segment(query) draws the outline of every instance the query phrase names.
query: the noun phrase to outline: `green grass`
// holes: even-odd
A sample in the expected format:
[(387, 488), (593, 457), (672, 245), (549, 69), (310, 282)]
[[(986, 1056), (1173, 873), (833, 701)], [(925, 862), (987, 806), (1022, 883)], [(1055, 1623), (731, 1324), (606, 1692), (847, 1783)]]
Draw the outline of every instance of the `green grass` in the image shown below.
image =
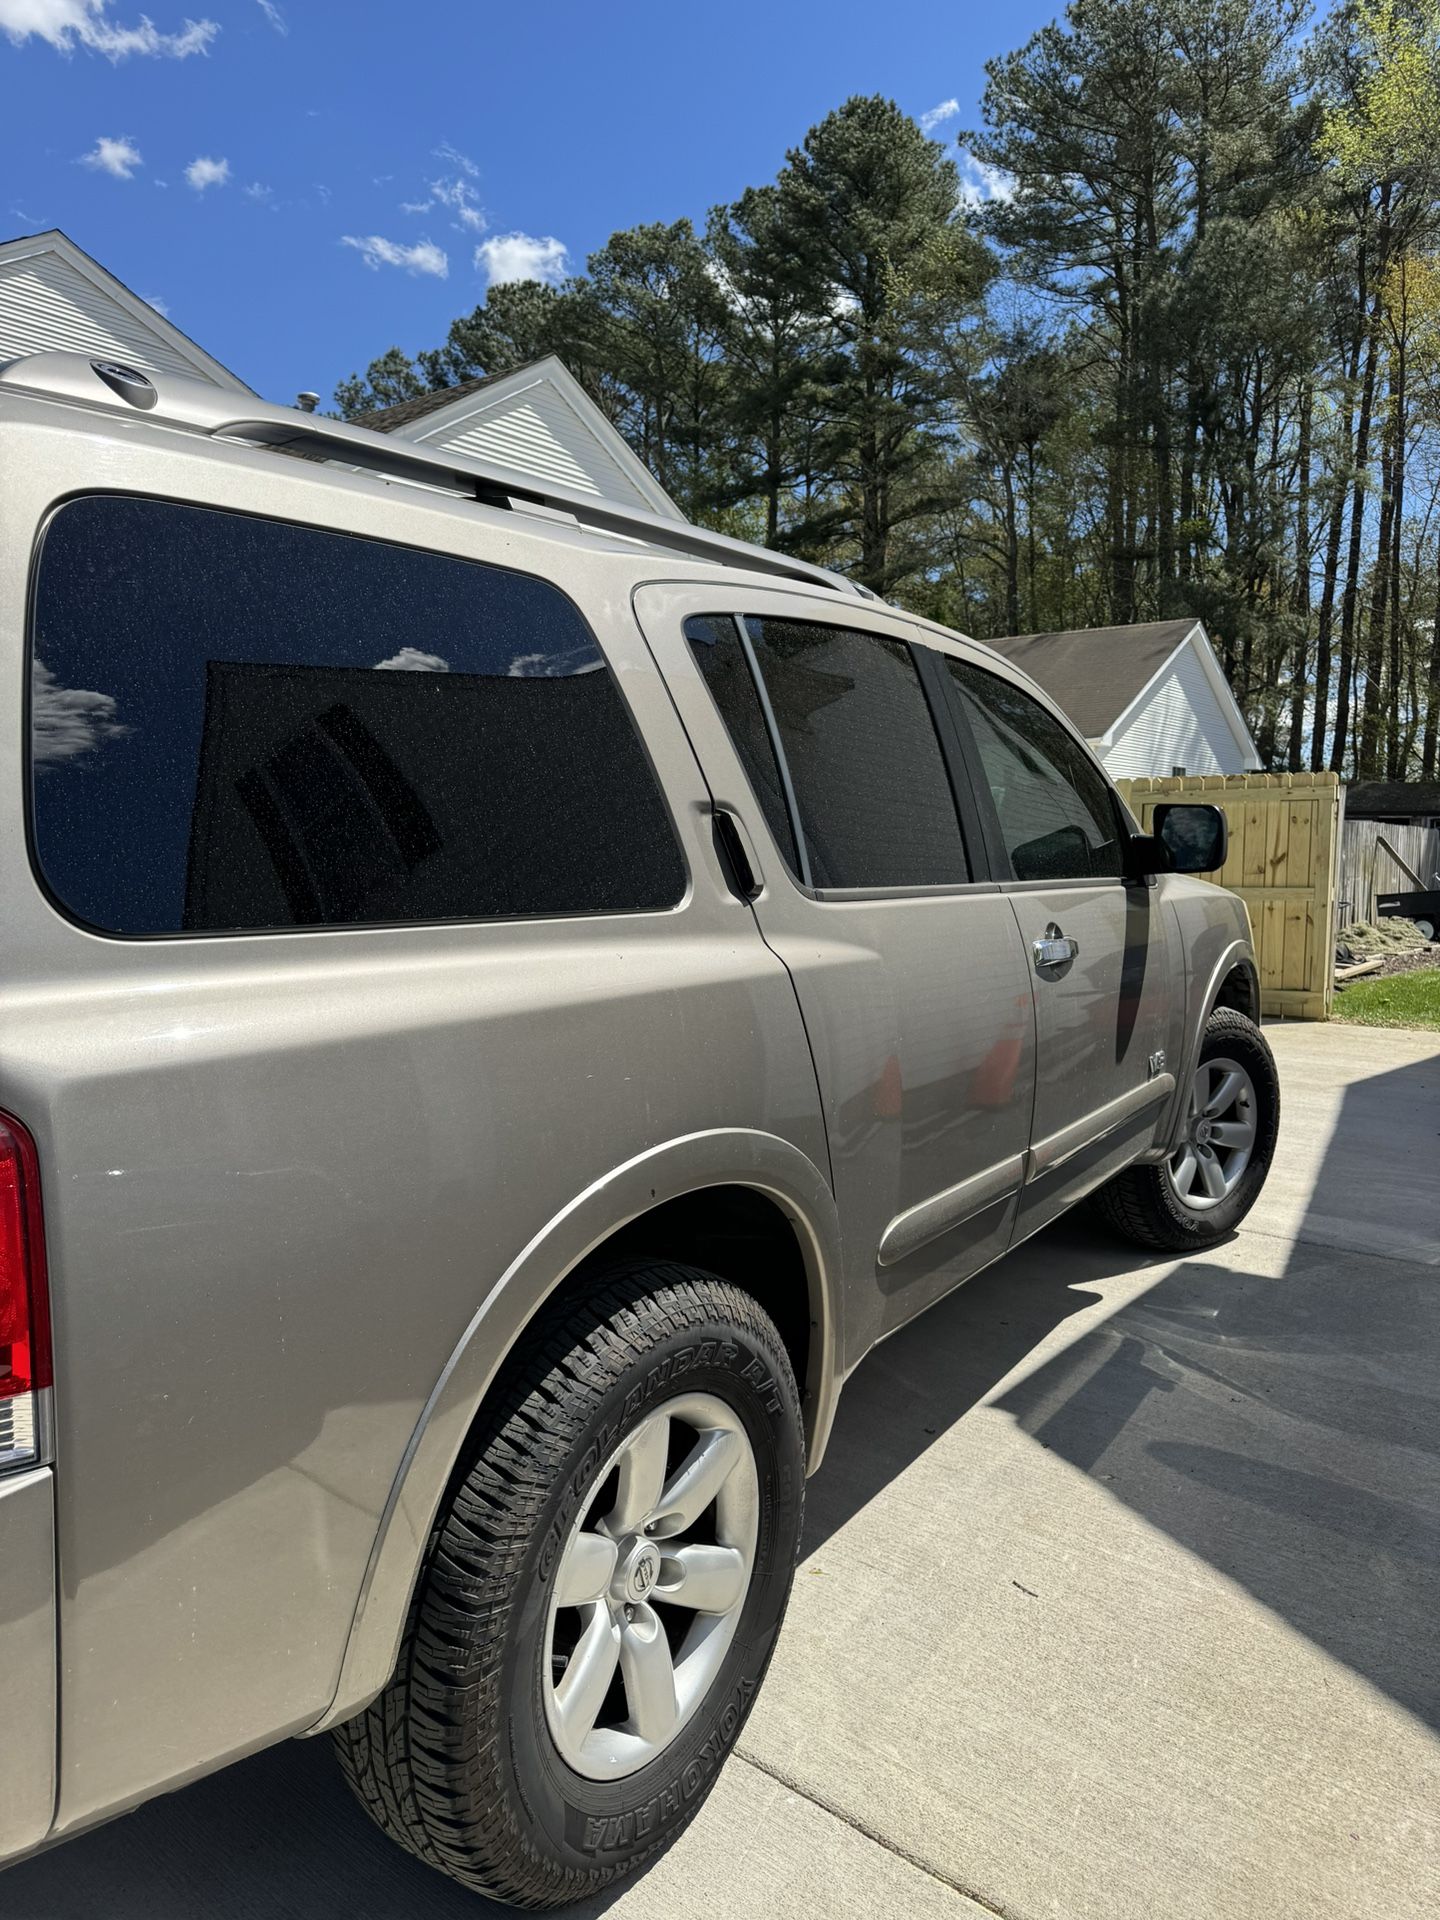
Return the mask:
[(1338, 1021), (1369, 1026), (1427, 1029), (1440, 1032), (1440, 969), (1427, 969), (1383, 978), (1357, 980), (1336, 994), (1333, 1017)]

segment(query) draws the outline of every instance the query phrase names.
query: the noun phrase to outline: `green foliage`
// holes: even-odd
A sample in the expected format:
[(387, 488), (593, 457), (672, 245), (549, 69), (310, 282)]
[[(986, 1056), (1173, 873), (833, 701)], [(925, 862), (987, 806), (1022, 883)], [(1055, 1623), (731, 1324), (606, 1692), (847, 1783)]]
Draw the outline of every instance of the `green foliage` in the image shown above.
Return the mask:
[(399, 346), (393, 346), (369, 364), (364, 374), (356, 373), (338, 384), (335, 394), (337, 411), (348, 420), (370, 411), (390, 406), (425, 393), (432, 385)]
[(566, 341), (566, 301), (554, 288), (536, 281), (520, 281), (493, 286), (484, 304), (452, 322), (444, 347), (422, 352), (417, 358), (430, 388), (446, 387), (475, 377), (504, 375), (565, 347)]

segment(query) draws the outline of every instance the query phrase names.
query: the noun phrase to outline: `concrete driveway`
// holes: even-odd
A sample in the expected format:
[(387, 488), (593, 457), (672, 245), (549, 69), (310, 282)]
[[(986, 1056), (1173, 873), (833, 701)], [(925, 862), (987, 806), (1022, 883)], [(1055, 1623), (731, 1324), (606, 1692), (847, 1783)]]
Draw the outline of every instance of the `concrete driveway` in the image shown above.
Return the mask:
[[(811, 1486), (805, 1559), (771, 1676), (737, 1754), (696, 1826), (646, 1877), (590, 1911), (632, 1920), (765, 1916), (1006, 1916), (1008, 1920), (1408, 1920), (1440, 1913), (1440, 1047), (1434, 1036), (1311, 1026), (1272, 1028), (1287, 1104), (1276, 1174), (1244, 1233), (1203, 1260), (1147, 1261), (1070, 1226), (1046, 1233), (879, 1349), (847, 1389), (828, 1463)], [(492, 1910), (387, 1846), (345, 1796), (323, 1741), (285, 1745), (11, 1871), (0, 1880), (0, 1915), (23, 1920), (473, 1920)]]

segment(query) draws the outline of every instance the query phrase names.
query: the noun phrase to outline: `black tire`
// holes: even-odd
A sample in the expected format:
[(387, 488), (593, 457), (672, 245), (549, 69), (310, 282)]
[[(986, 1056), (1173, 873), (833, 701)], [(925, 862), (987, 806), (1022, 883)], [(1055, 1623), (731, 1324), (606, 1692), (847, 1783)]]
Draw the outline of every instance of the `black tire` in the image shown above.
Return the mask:
[[(361, 1803), (386, 1833), (426, 1862), (479, 1893), (528, 1909), (549, 1909), (591, 1895), (651, 1860), (683, 1831), (703, 1803), (754, 1702), (784, 1614), (798, 1550), (803, 1509), (804, 1445), (795, 1381), (781, 1337), (757, 1303), (734, 1285), (701, 1271), (667, 1262), (626, 1265), (541, 1323), (506, 1366), (436, 1526), (396, 1673), (376, 1702), (334, 1734), (343, 1769)], [(681, 1391), (714, 1394), (739, 1416), (753, 1449), (760, 1490), (759, 1529), (751, 1580), (728, 1653), (700, 1706), (654, 1761), (620, 1780), (589, 1779), (567, 1766), (549, 1733), (540, 1683), (549, 1602), (564, 1540), (594, 1494), (599, 1467), (652, 1409)]]
[(1273, 1055), (1259, 1027), (1236, 1010), (1216, 1009), (1207, 1022), (1196, 1064), (1221, 1055), (1235, 1058), (1247, 1069), (1256, 1093), (1258, 1131), (1250, 1159), (1232, 1194), (1204, 1212), (1187, 1207), (1175, 1189), (1166, 1165), (1141, 1164), (1126, 1169), (1091, 1196), (1092, 1211), (1102, 1222), (1124, 1238), (1146, 1247), (1170, 1251), (1202, 1251), (1226, 1240), (1253, 1207), (1265, 1183), (1273, 1157), (1280, 1112), (1279, 1081)]

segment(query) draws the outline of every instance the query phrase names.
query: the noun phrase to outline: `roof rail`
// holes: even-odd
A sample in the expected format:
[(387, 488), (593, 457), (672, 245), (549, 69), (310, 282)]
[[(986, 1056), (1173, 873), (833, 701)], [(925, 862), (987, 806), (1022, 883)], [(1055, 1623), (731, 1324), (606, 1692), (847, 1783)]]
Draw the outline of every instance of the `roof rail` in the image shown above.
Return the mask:
[(0, 365), (0, 388), (11, 386), (116, 413), (142, 412), (157, 420), (207, 434), (440, 488), (494, 506), (559, 518), (658, 548), (868, 599), (870, 591), (832, 571), (683, 522), (575, 490), (524, 481), (470, 459), (427, 450), (351, 424), (264, 403), (197, 379), (143, 371), (69, 352), (41, 352)]

